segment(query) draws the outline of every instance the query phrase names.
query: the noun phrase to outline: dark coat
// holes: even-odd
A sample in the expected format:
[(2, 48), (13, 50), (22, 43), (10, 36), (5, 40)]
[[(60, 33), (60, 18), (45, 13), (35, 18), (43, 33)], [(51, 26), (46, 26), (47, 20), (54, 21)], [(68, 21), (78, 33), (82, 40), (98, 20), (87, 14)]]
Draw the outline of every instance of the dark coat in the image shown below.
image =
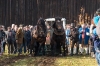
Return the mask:
[(24, 40), (26, 41), (30, 41), (31, 39), (31, 33), (28, 29), (28, 31), (24, 31)]
[(5, 32), (2, 30), (0, 30), (0, 40), (3, 40), (6, 36)]
[(12, 34), (12, 41), (13, 41), (17, 40), (15, 38), (16, 34), (15, 30), (11, 30)]
[(13, 41), (12, 35), (12, 31), (8, 31), (7, 34), (7, 42), (10, 44), (12, 44), (12, 39)]

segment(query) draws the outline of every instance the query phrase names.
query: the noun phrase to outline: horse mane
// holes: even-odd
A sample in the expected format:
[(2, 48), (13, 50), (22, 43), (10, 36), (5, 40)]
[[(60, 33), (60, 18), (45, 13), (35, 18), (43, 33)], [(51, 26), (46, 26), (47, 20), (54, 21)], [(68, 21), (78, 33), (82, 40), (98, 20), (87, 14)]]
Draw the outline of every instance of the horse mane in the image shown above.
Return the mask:
[(42, 27), (46, 33), (46, 27), (45, 22), (43, 18), (39, 18), (37, 24), (37, 29), (38, 27), (38, 26), (42, 26)]
[(55, 20), (53, 25), (51, 26), (54, 28), (55, 28), (56, 22), (57, 20), (61, 21), (61, 17), (55, 17)]
[(40, 25), (45, 26), (45, 22), (43, 18), (39, 18), (38, 23), (37, 21), (37, 25)]

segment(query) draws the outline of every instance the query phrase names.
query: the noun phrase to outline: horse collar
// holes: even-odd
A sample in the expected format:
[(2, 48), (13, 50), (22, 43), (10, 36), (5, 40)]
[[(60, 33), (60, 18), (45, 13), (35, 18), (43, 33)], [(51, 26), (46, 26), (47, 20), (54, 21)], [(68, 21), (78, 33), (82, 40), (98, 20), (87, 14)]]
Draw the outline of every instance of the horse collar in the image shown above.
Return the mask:
[(54, 30), (54, 34), (59, 35), (63, 35), (65, 33), (63, 32), (57, 32), (57, 30)]

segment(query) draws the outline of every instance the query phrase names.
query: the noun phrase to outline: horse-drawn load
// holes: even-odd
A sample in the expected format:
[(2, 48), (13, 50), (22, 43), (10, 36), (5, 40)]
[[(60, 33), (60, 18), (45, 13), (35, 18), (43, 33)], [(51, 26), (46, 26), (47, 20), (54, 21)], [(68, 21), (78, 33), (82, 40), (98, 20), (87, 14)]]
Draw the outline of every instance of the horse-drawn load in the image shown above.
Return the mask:
[[(55, 18), (47, 18), (46, 20), (45, 18), (45, 23), (47, 27), (47, 35), (49, 32), (50, 36), (51, 37), (52, 37), (53, 29), (54, 31), (53, 27), (52, 27), (55, 21)], [(66, 19), (65, 18), (61, 18), (61, 19), (63, 26), (64, 30), (65, 29), (66, 23)]]
[[(50, 26), (52, 26), (55, 20), (55, 18), (49, 18), (45, 19), (45, 24), (48, 25), (47, 23), (50, 23)], [(65, 18), (61, 18), (62, 23), (63, 21), (63, 26), (65, 30), (66, 20)]]
[[(50, 47), (51, 53), (51, 54), (56, 55), (54, 53), (62, 54), (62, 50), (61, 49), (63, 49), (64, 53), (65, 56), (65, 43), (66, 39), (65, 30), (66, 19), (64, 18), (56, 17), (58, 18), (51, 18), (45, 19), (45, 23), (47, 27), (47, 35), (50, 34), (50, 35), (49, 39), (50, 37), (49, 41), (47, 38), (46, 42), (51, 42), (49, 43), (51, 47), (51, 49)], [(62, 47), (63, 48), (61, 48), (61, 47)]]
[(53, 18), (45, 19), (45, 20), (41, 18), (38, 20), (36, 27), (37, 28), (32, 30), (32, 34), (31, 49), (30, 54), (32, 54), (32, 49), (34, 51), (34, 55), (41, 55), (39, 54), (46, 55), (44, 54), (48, 52), (45, 52), (45, 48), (47, 50), (50, 50), (50, 54), (56, 55), (55, 54), (55, 53), (62, 54), (62, 50), (60, 49), (63, 49), (64, 56), (65, 54), (65, 40), (66, 42), (65, 27), (66, 19), (58, 17), (57, 18)]

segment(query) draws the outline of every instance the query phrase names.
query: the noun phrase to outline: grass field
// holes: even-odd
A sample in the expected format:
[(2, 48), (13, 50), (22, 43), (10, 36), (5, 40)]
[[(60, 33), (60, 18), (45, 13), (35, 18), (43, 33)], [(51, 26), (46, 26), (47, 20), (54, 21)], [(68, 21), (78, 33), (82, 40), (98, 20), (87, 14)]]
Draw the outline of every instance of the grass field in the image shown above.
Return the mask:
[[(16, 54), (10, 55), (9, 55), (5, 53), (4, 55), (0, 56), (0, 66), (97, 66), (97, 62), (96, 62), (95, 58), (92, 58), (88, 56), (81, 55), (77, 56), (73, 56), (59, 57), (49, 57), (45, 56), (35, 57), (31, 57), (27, 55), (26, 55), (17, 56)], [(6, 51), (7, 53), (7, 50)]]
[(61, 57), (48, 57), (44, 56), (38, 57), (30, 57), (27, 55), (23, 55), (19, 56), (15, 55), (4, 55), (0, 57), (0, 66), (97, 66), (96, 60), (95, 59), (88, 56), (74, 56), (72, 57), (73, 56)]

